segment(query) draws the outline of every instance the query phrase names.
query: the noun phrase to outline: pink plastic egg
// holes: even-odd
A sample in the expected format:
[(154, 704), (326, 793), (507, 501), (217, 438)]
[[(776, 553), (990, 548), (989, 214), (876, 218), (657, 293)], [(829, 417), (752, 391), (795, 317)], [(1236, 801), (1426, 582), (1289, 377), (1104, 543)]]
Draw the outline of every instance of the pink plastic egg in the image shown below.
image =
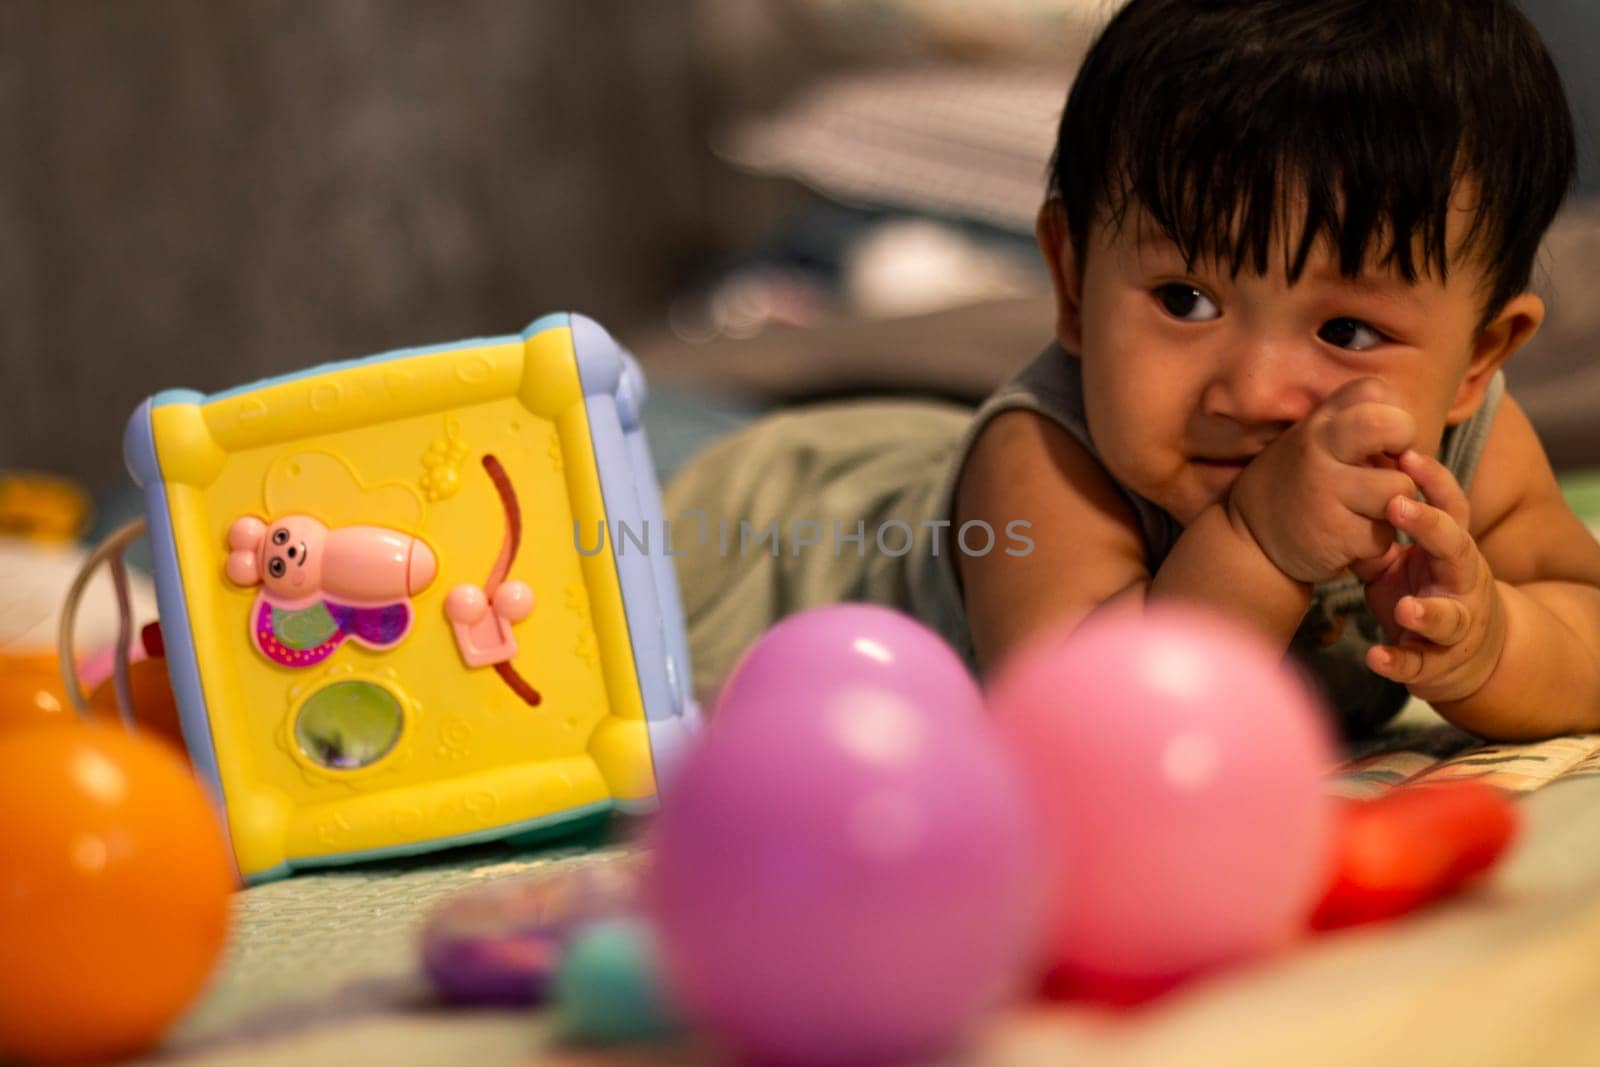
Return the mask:
[(1059, 982), (1071, 992), (1112, 1001), (1140, 1000), (1194, 974), (1269, 950), (1302, 929), (1324, 875), (1333, 810), (1322, 781), (1334, 761), (1324, 715), (1313, 692), (1263, 639), (1216, 615), (1164, 604), (1141, 615), (1108, 616), (1037, 641), (1007, 665), (991, 689), (990, 703), (1023, 768), (1045, 837), (1044, 854), (1051, 869), (1047, 935)]

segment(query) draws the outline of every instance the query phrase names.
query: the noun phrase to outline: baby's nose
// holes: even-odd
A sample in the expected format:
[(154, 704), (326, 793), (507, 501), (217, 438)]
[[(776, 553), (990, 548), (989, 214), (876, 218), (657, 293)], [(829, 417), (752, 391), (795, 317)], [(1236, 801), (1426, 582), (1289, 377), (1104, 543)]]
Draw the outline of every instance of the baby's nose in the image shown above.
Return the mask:
[(1306, 417), (1317, 405), (1317, 387), (1303, 361), (1292, 352), (1261, 346), (1220, 367), (1207, 387), (1203, 404), (1208, 414), (1220, 415), (1246, 425), (1287, 427)]

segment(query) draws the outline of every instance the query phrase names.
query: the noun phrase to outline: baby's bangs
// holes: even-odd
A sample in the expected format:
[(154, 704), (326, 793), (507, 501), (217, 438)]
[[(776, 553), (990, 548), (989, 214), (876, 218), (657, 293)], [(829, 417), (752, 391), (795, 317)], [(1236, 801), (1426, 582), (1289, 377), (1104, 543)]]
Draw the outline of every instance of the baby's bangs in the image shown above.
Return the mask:
[[(1296, 279), (1319, 242), (1335, 250), (1341, 272), (1351, 277), (1370, 265), (1413, 281), (1425, 273), (1443, 279), (1452, 260), (1468, 254), (1488, 270), (1485, 320), (1528, 285), (1538, 247), (1576, 173), (1575, 134), (1560, 76), (1534, 28), (1511, 0), (1131, 0), (1114, 16), (1086, 56), (1064, 109), (1051, 164), (1051, 188), (1065, 206), (1073, 249), (1084, 255), (1091, 223), (1108, 218), (1119, 225), (1137, 204), (1191, 262), (1210, 260), (1232, 269), (1267, 273), (1275, 259)], [(1446, 247), (1453, 196), (1472, 195), (1469, 224), (1456, 247)]]
[[(1336, 250), (1341, 273), (1352, 278), (1370, 263), (1413, 282), (1424, 273), (1446, 278), (1451, 251), (1446, 242), (1452, 197), (1461, 176), (1475, 169), (1450, 109), (1420, 107), (1356, 109), (1351, 102), (1371, 99), (1303, 67), (1284, 83), (1254, 86), (1218, 99), (1169, 106), (1147, 97), (1110, 128), (1117, 131), (1101, 181), (1101, 202), (1111, 223), (1120, 227), (1135, 204), (1175, 244), (1191, 268), (1200, 261), (1223, 264), (1234, 276), (1246, 269), (1260, 275), (1281, 264), (1292, 282), (1299, 278), (1319, 241)], [(1478, 245), (1490, 220), (1481, 199), (1458, 253)]]

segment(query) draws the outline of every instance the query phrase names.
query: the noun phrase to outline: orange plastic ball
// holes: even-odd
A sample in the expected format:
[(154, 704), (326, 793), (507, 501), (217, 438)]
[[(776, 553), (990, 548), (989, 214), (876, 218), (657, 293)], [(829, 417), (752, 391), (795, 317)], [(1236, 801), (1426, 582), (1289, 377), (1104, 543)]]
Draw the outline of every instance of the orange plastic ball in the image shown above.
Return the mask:
[[(151, 657), (130, 664), (128, 670), (133, 707), (133, 718), (140, 728), (149, 730), (175, 746), (180, 752), (185, 750), (176, 701), (169, 679), (166, 659), (158, 657)], [(96, 715), (114, 722), (121, 721), (113, 680), (107, 679), (91, 694), (90, 705)]]
[(42, 653), (25, 655), (0, 655), (0, 729), (48, 723), (65, 723), (74, 720), (75, 714), (66, 696), (56, 656)]
[(226, 937), (236, 873), (212, 799), (168, 743), (107, 723), (22, 727), (0, 731), (0, 966), (0, 1060), (49, 1063), (88, 1062), (127, 1056), (151, 1048), (194, 998), (214, 966)]

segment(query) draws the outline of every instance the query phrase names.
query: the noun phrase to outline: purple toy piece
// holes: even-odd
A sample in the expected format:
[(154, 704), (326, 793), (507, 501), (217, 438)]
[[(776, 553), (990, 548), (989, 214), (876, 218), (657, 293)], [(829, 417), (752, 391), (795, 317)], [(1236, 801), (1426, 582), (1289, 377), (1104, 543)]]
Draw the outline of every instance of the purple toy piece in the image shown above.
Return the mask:
[(457, 894), (436, 908), (426, 920), (421, 937), (422, 966), (444, 998), (459, 1003), (521, 1007), (543, 1001), (569, 941), (589, 923), (627, 913), (634, 904), (640, 863), (636, 856), (627, 855), (568, 867), (560, 867)]
[(394, 645), (404, 638), (411, 625), (411, 611), (408, 601), (376, 607), (364, 607), (328, 602), (327, 608), (341, 630), (370, 647), (381, 649)]
[(276, 619), (285, 612), (263, 595), (257, 599), (253, 625), (253, 637), (257, 648), (268, 658), (282, 666), (303, 668), (317, 665), (328, 658), (349, 637), (371, 648), (384, 649), (397, 645), (410, 631), (412, 613), (409, 601), (374, 607), (363, 607), (325, 601), (309, 610), (325, 610), (334, 627), (330, 635), (315, 645), (301, 648), (286, 643), (276, 629)]

